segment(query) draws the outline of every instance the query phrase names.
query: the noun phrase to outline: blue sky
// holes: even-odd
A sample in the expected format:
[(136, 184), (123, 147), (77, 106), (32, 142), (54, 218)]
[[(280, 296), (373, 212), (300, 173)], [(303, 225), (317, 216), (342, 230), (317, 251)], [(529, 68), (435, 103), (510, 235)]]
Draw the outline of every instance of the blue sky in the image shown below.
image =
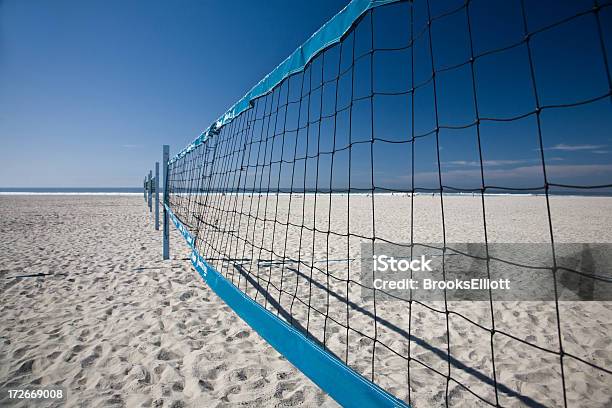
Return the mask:
[[(299, 102), (300, 75), (285, 83), (272, 94), (256, 101), (257, 121), (251, 140), (246, 188), (267, 185), (269, 168), (261, 165), (283, 159), (288, 164), (272, 166), (272, 186), (291, 187), (293, 151), (299, 161), (295, 167), (293, 188), (329, 189), (332, 174), (332, 189), (347, 189), (349, 152), (346, 148), (351, 141), (351, 188), (370, 189), (372, 185), (371, 168), (374, 167), (374, 187), (395, 190), (411, 190), (411, 95), (410, 60), (414, 57), (414, 133), (416, 137), (414, 145), (414, 188), (425, 190), (439, 190), (437, 149), (445, 191), (474, 190), (481, 188), (480, 160), (475, 122), (476, 116), (470, 64), (470, 47), (466, 12), (462, 1), (435, 2), (432, 16), (445, 15), (432, 21), (431, 38), (440, 131), (436, 142), (435, 105), (429, 35), (416, 35), (413, 57), (410, 46), (410, 2), (375, 8), (373, 24), (366, 15), (341, 45), (337, 45), (315, 59), (303, 75), (306, 84), (301, 103), (288, 106), (287, 135), (266, 144), (277, 125), (276, 134), (282, 129), (287, 88), (292, 102)], [(612, 102), (596, 21), (589, 2), (547, 2), (527, 2), (526, 10), (528, 30), (536, 33), (530, 38), (537, 92), (541, 107), (540, 126), (549, 183), (577, 186), (612, 185)], [(536, 104), (519, 1), (493, 3), (483, 0), (470, 2), (469, 12), (473, 34), (475, 90), (478, 107), (485, 185), (492, 188), (540, 190), (545, 185), (536, 115)], [(425, 1), (416, 1), (414, 8), (414, 33), (422, 33), (426, 25)], [(608, 6), (600, 13), (605, 44), (611, 43), (612, 7)], [(371, 23), (374, 28), (375, 53), (371, 62), (368, 53), (371, 48)], [(350, 69), (350, 52), (354, 40), (355, 46), (355, 67)], [(352, 111), (346, 110), (354, 83), (354, 100)], [(219, 144), (231, 135), (225, 134), (215, 142), (225, 150), (229, 144)], [(330, 152), (334, 149), (334, 125), (336, 135), (333, 171)], [(336, 76), (338, 72), (338, 102), (335, 108)], [(543, 29), (558, 21), (567, 21), (548, 29)], [(369, 143), (372, 133), (377, 140), (373, 145)], [(371, 108), (369, 97), (373, 91), (375, 95)], [(373, 86), (369, 85), (373, 65)], [(317, 123), (323, 111), (320, 131)], [(593, 99), (591, 103), (569, 106)], [(335, 121), (329, 114), (338, 111)], [(553, 186), (556, 191), (569, 191)]]
[[(171, 145), (172, 153), (180, 150), (343, 6), (347, 1), (198, 2), (90, 2), (6, 1), (1, 5), (0, 112), (1, 161), (0, 187), (35, 186), (139, 186), (143, 174), (159, 156), (163, 142)], [(564, 184), (592, 185), (612, 183), (612, 101), (608, 98), (573, 108), (544, 109), (541, 122), (549, 181)], [(605, 94), (609, 89), (593, 13), (589, 13), (531, 37), (539, 100), (542, 106), (573, 103)], [(481, 133), (486, 184), (520, 188), (543, 185), (535, 115), (518, 120), (482, 122)], [(525, 44), (479, 58), (474, 65), (480, 118), (512, 118), (534, 110), (535, 104)], [(472, 1), (469, 8), (476, 55), (519, 42), (524, 36), (519, 2)], [(439, 136), (443, 184), (459, 188), (479, 188), (480, 166), (474, 126), (464, 129), (441, 129)], [(466, 65), (439, 73), (436, 77), (439, 120), (441, 126), (463, 126), (475, 120), (470, 66)], [(436, 71), (462, 63), (470, 57), (466, 13), (462, 9), (432, 23), (432, 43)], [(415, 86), (421, 84), (415, 94), (415, 135), (427, 133), (435, 127), (432, 83), (426, 84), (432, 69), (427, 35), (415, 42)], [(375, 143), (375, 185), (390, 188), (406, 188), (410, 179), (410, 144)], [(377, 95), (374, 100), (375, 136), (391, 140), (405, 140), (410, 134), (410, 97)], [(374, 92), (410, 90), (410, 49), (374, 54)], [(380, 8), (375, 11), (376, 47), (403, 47), (409, 40), (409, 3)], [(531, 32), (591, 8), (591, 1), (527, 2), (528, 27)], [(415, 145), (415, 180), (418, 188), (438, 188), (435, 135), (419, 139)], [(353, 186), (370, 187), (369, 144), (353, 148)], [(370, 138), (368, 99), (354, 104), (352, 140)], [(355, 97), (369, 94), (370, 58), (362, 58), (355, 66)], [(606, 6), (600, 13), (606, 55), (612, 61), (612, 7)], [(369, 50), (369, 21), (365, 18), (356, 30), (356, 54)], [(433, 2), (432, 15), (437, 16), (462, 5), (462, 1)], [(424, 2), (415, 2), (415, 32), (425, 26)], [(338, 141), (348, 125), (341, 113), (337, 127)], [(325, 91), (323, 111), (333, 106), (332, 93)], [(341, 152), (336, 155), (335, 170), (347, 167)], [(339, 78), (340, 94), (349, 95), (346, 78)], [(340, 189), (347, 174), (334, 176)], [(326, 65), (340, 53), (330, 49)], [(329, 157), (321, 156), (319, 166), (329, 166)], [(309, 162), (306, 171), (309, 175), (316, 165)], [(312, 64), (313, 73), (319, 69), (318, 60)], [(306, 139), (300, 134), (298, 146)]]
[(0, 3), (0, 158), (3, 164), (0, 174), (0, 187), (65, 187), (140, 186), (142, 176), (161, 155), (161, 144), (168, 143), (174, 153), (194, 138), (326, 21), (346, 4), (347, 0), (303, 1), (168, 1), (31, 1), (5, 0)]

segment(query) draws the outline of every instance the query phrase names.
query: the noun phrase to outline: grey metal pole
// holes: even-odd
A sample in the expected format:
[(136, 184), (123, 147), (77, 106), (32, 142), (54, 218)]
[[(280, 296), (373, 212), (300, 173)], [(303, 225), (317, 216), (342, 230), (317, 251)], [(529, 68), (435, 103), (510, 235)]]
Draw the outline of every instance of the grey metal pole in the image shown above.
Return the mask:
[(143, 189), (145, 204), (147, 200), (147, 180), (146, 176), (145, 176), (143, 184)]
[(155, 201), (155, 230), (159, 230), (159, 184), (160, 186), (159, 179), (159, 162), (155, 162), (155, 180), (154, 187), (155, 193), (154, 191), (155, 197), (154, 195)]
[(152, 212), (152, 184), (153, 186), (152, 179), (152, 172), (150, 169), (148, 179), (149, 179), (148, 192), (148, 204), (150, 212)]
[(163, 225), (163, 259), (165, 260), (169, 259), (169, 215), (166, 206), (169, 202), (168, 183), (168, 172), (169, 150), (169, 145), (163, 145), (163, 157), (162, 161), (163, 169)]

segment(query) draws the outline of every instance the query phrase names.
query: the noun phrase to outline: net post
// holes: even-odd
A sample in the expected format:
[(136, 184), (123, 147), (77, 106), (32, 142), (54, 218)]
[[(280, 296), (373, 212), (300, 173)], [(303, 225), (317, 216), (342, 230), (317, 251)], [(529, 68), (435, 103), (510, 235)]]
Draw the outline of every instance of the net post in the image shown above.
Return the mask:
[(154, 192), (155, 208), (155, 230), (159, 231), (159, 162), (155, 162), (155, 180), (153, 188)]
[(169, 259), (169, 215), (166, 206), (169, 202), (168, 185), (168, 172), (169, 150), (169, 145), (163, 145), (163, 156), (162, 160), (163, 170), (163, 196), (162, 200), (163, 210), (163, 259), (165, 260)]
[(150, 169), (148, 177), (148, 192), (147, 190), (148, 196), (148, 201), (149, 211), (152, 212), (152, 172)]

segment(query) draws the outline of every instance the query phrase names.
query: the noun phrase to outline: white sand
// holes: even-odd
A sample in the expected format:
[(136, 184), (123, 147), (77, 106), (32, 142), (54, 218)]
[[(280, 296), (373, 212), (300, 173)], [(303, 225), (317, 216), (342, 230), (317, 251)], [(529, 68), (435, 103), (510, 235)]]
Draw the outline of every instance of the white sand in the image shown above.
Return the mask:
[[(68, 392), (67, 406), (152, 406), (156, 407), (275, 406), (336, 406), (335, 402), (289, 363), (245, 324), (204, 284), (186, 259), (189, 255), (183, 240), (172, 227), (171, 261), (161, 261), (161, 234), (154, 231), (141, 197), (31, 196), (1, 196), (0, 202), (0, 389), (61, 384)], [(34, 406), (26, 402), (14, 404), (1, 395), (0, 406)], [(43, 277), (14, 278), (19, 275), (51, 274)]]
[[(171, 262), (160, 261), (160, 234), (153, 231), (141, 197), (6, 197), (0, 197), (0, 277), (2, 290), (0, 368), (0, 387), (60, 383), (69, 390), (69, 405), (97, 406), (107, 403), (130, 406), (190, 406), (279, 405), (330, 406), (336, 404), (257, 336), (203, 284), (189, 265), (187, 248), (173, 228)], [(247, 258), (242, 267), (258, 276), (272, 298), (278, 300), (282, 274), (283, 289), (312, 304), (343, 324), (347, 319), (346, 302), (331, 296), (328, 304), (326, 291), (278, 264), (268, 268), (256, 259), (271, 259), (270, 251), (326, 269), (326, 252), (330, 259), (360, 258), (360, 240), (302, 231), (300, 252), (300, 228), (284, 228), (267, 221), (233, 223), (222, 212), (207, 211), (205, 221), (221, 226), (221, 231), (201, 229), (207, 243), (233, 258)], [(498, 392), (502, 406), (524, 406), (528, 397), (547, 406), (563, 406), (559, 357), (496, 333), (494, 343), (497, 382), (512, 392)], [(560, 302), (562, 339), (566, 352), (612, 370), (612, 306), (605, 302)], [(450, 376), (489, 400), (493, 399), (490, 333), (452, 314), (449, 319), (452, 362)], [(445, 375), (449, 367), (444, 355), (447, 345), (446, 316), (415, 304), (411, 313), (405, 303), (378, 303), (377, 315), (404, 330), (411, 329), (410, 355)], [(544, 197), (495, 197), (486, 197), (489, 242), (546, 242), (549, 234)], [(612, 198), (552, 197), (551, 210), (556, 242), (612, 242)], [(348, 351), (348, 364), (370, 379), (373, 341), (351, 330), (347, 343), (345, 329), (283, 293), (278, 303), (342, 360)], [(556, 313), (553, 302), (495, 302), (494, 309), (496, 328), (544, 348), (558, 349)], [(386, 349), (381, 343), (406, 356), (409, 343), (398, 331), (378, 324), (374, 380), (400, 398), (408, 400), (407, 361)], [(611, 376), (567, 357), (564, 362), (568, 406), (612, 406)], [(445, 197), (446, 242), (481, 242), (483, 233), (481, 201), (478, 197)], [(410, 198), (397, 196), (375, 196), (376, 235), (397, 242), (410, 242)], [(331, 207), (331, 230), (371, 236), (371, 197), (351, 196), (349, 219), (346, 197), (334, 196)], [(413, 360), (410, 364), (410, 399), (416, 407), (445, 406), (446, 379)], [(442, 242), (440, 197), (418, 196), (414, 208), (414, 238), (416, 242)], [(367, 313), (349, 310), (350, 326), (373, 337), (372, 304), (361, 300), (359, 287), (330, 279), (331, 291), (362, 306)], [(289, 221), (327, 231), (330, 199), (318, 196), (316, 215), (312, 196), (307, 196), (303, 219), (301, 198), (292, 204)], [(259, 218), (287, 220), (288, 197), (269, 198), (266, 210), (265, 197), (245, 200), (243, 212), (255, 213), (259, 201)], [(489, 302), (458, 302), (447, 305), (488, 328), (491, 320)], [(277, 310), (227, 262), (211, 261), (222, 273), (228, 273), (240, 287), (271, 310)], [(450, 405), (470, 407), (486, 405), (451, 380), (448, 393)], [(359, 279), (359, 263), (331, 262), (329, 272), (341, 279)], [(320, 284), (327, 285), (326, 275), (303, 265), (299, 270)], [(226, 210), (243, 197), (229, 195), (214, 202)], [(14, 279), (16, 275), (51, 273), (46, 277)], [(233, 239), (234, 235), (248, 237), (256, 248)], [(208, 247), (203, 253), (211, 258), (220, 255)], [(433, 302), (429, 305), (443, 311), (445, 305)]]
[[(348, 364), (368, 378), (372, 377), (372, 340), (361, 334), (377, 338), (374, 366), (374, 381), (408, 402), (408, 362), (385, 347), (405, 357), (408, 353), (408, 341), (396, 328), (408, 331), (411, 323), (411, 343), (410, 400), (416, 407), (445, 406), (446, 376), (449, 366), (445, 354), (448, 348), (445, 315), (414, 303), (411, 320), (408, 305), (402, 302), (377, 303), (377, 316), (395, 325), (396, 329), (373, 323), (374, 304), (361, 299), (362, 292), (357, 284), (346, 286), (345, 279), (360, 280), (360, 239), (326, 234), (327, 229), (343, 235), (348, 231), (368, 237), (372, 235), (372, 212), (376, 220), (376, 236), (395, 242), (410, 243), (411, 199), (406, 196), (376, 195), (373, 208), (371, 196), (353, 195), (348, 208), (346, 196), (334, 195), (330, 204), (329, 196), (318, 195), (315, 214), (313, 195), (294, 198), (289, 212), (288, 196), (264, 196), (247, 197), (231, 195), (209, 198), (202, 225), (219, 225), (219, 230), (203, 227), (200, 233), (208, 244), (202, 247), (204, 255), (212, 258), (228, 255), (234, 259), (246, 259), (241, 267), (258, 277), (273, 299), (280, 299), (280, 305), (313, 336), (344, 360), (348, 353)], [(560, 357), (498, 333), (493, 336), (499, 402), (504, 406), (520, 406), (535, 402), (548, 406), (563, 406)], [(608, 302), (559, 302), (562, 340), (565, 351), (608, 370), (612, 370), (612, 344), (609, 337), (612, 327), (612, 304)], [(485, 203), (489, 243), (550, 243), (546, 199), (541, 196), (486, 196)], [(455, 359), (450, 365), (451, 377), (490, 401), (495, 401), (490, 333), (452, 313), (449, 318), (451, 356)], [(549, 204), (556, 243), (612, 243), (612, 198), (552, 197)], [(544, 349), (559, 351), (555, 302), (494, 302), (495, 328)], [(568, 357), (563, 360), (568, 406), (608, 406), (612, 404), (612, 376)], [(482, 242), (484, 234), (481, 197), (444, 197), (446, 242)], [(414, 242), (437, 243), (443, 240), (440, 197), (420, 195), (414, 199)], [(491, 327), (491, 310), (488, 302), (449, 302), (448, 308), (486, 327)], [(277, 310), (226, 262), (213, 261), (214, 265), (271, 311)], [(449, 384), (449, 404), (468, 407), (486, 405), (452, 380)], [(288, 258), (302, 261), (299, 274), (281, 267), (284, 253)], [(346, 333), (346, 297), (364, 310), (349, 309), (350, 332)], [(259, 217), (234, 217), (213, 208), (232, 209)], [(270, 221), (276, 219), (285, 224), (288, 214), (290, 223), (308, 227), (286, 226)], [(444, 302), (430, 302), (428, 306), (444, 311)], [(271, 267), (256, 260), (271, 258), (276, 262)], [(328, 302), (325, 288), (327, 284), (338, 297), (331, 296)], [(421, 362), (439, 371), (441, 375), (425, 368)], [(337, 278), (326, 279), (325, 269)], [(309, 276), (323, 288), (308, 283)], [(324, 317), (327, 308), (334, 321)], [(247, 237), (247, 245), (235, 236)], [(308, 304), (322, 312), (309, 311)], [(279, 292), (282, 283), (288, 294)], [(299, 263), (293, 261), (289, 266), (295, 269)], [(326, 265), (326, 252), (332, 263)], [(350, 263), (334, 260), (353, 259)], [(186, 222), (196, 225), (197, 219)]]

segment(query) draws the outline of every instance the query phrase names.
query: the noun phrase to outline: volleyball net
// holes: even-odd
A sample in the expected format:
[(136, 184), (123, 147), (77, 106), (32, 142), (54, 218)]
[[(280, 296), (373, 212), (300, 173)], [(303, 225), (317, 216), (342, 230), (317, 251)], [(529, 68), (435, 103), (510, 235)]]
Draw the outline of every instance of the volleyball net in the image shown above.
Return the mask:
[[(609, 275), (561, 265), (558, 244), (594, 240), (582, 229), (579, 237), (563, 228), (571, 223), (557, 194), (604, 195), (612, 192), (612, 166), (608, 149), (612, 127), (612, 82), (609, 62), (612, 49), (612, 8), (609, 3), (490, 2), (486, 1), (440, 2), (419, 1), (354, 1), (168, 164), (168, 207), (198, 256), (240, 292), (283, 321), (338, 362), (405, 403), (419, 405), (463, 403), (477, 405), (573, 406), (594, 396), (578, 392), (576, 382), (587, 381), (603, 393), (612, 378), (611, 354), (597, 354), (589, 345), (607, 338), (591, 324), (611, 312), (605, 302), (565, 302), (561, 297), (562, 280), (574, 276), (599, 286), (610, 284)], [(438, 253), (443, 279), (454, 256), (480, 261), (485, 279), (493, 277), (494, 263), (515, 264), (490, 253), (495, 243), (539, 243), (549, 252), (550, 264), (537, 268), (553, 299), (529, 302), (498, 301), (490, 288), (479, 301), (469, 302), (449, 298), (445, 289), (439, 299), (419, 299), (410, 291), (401, 297), (373, 284), (377, 277), (368, 262), (380, 243), (405, 248), (410, 259), (425, 247)], [(479, 256), (461, 251), (455, 243), (481, 243)], [(582, 223), (610, 222), (609, 217), (582, 212)], [(579, 322), (591, 339), (582, 338), (574, 322)]]

